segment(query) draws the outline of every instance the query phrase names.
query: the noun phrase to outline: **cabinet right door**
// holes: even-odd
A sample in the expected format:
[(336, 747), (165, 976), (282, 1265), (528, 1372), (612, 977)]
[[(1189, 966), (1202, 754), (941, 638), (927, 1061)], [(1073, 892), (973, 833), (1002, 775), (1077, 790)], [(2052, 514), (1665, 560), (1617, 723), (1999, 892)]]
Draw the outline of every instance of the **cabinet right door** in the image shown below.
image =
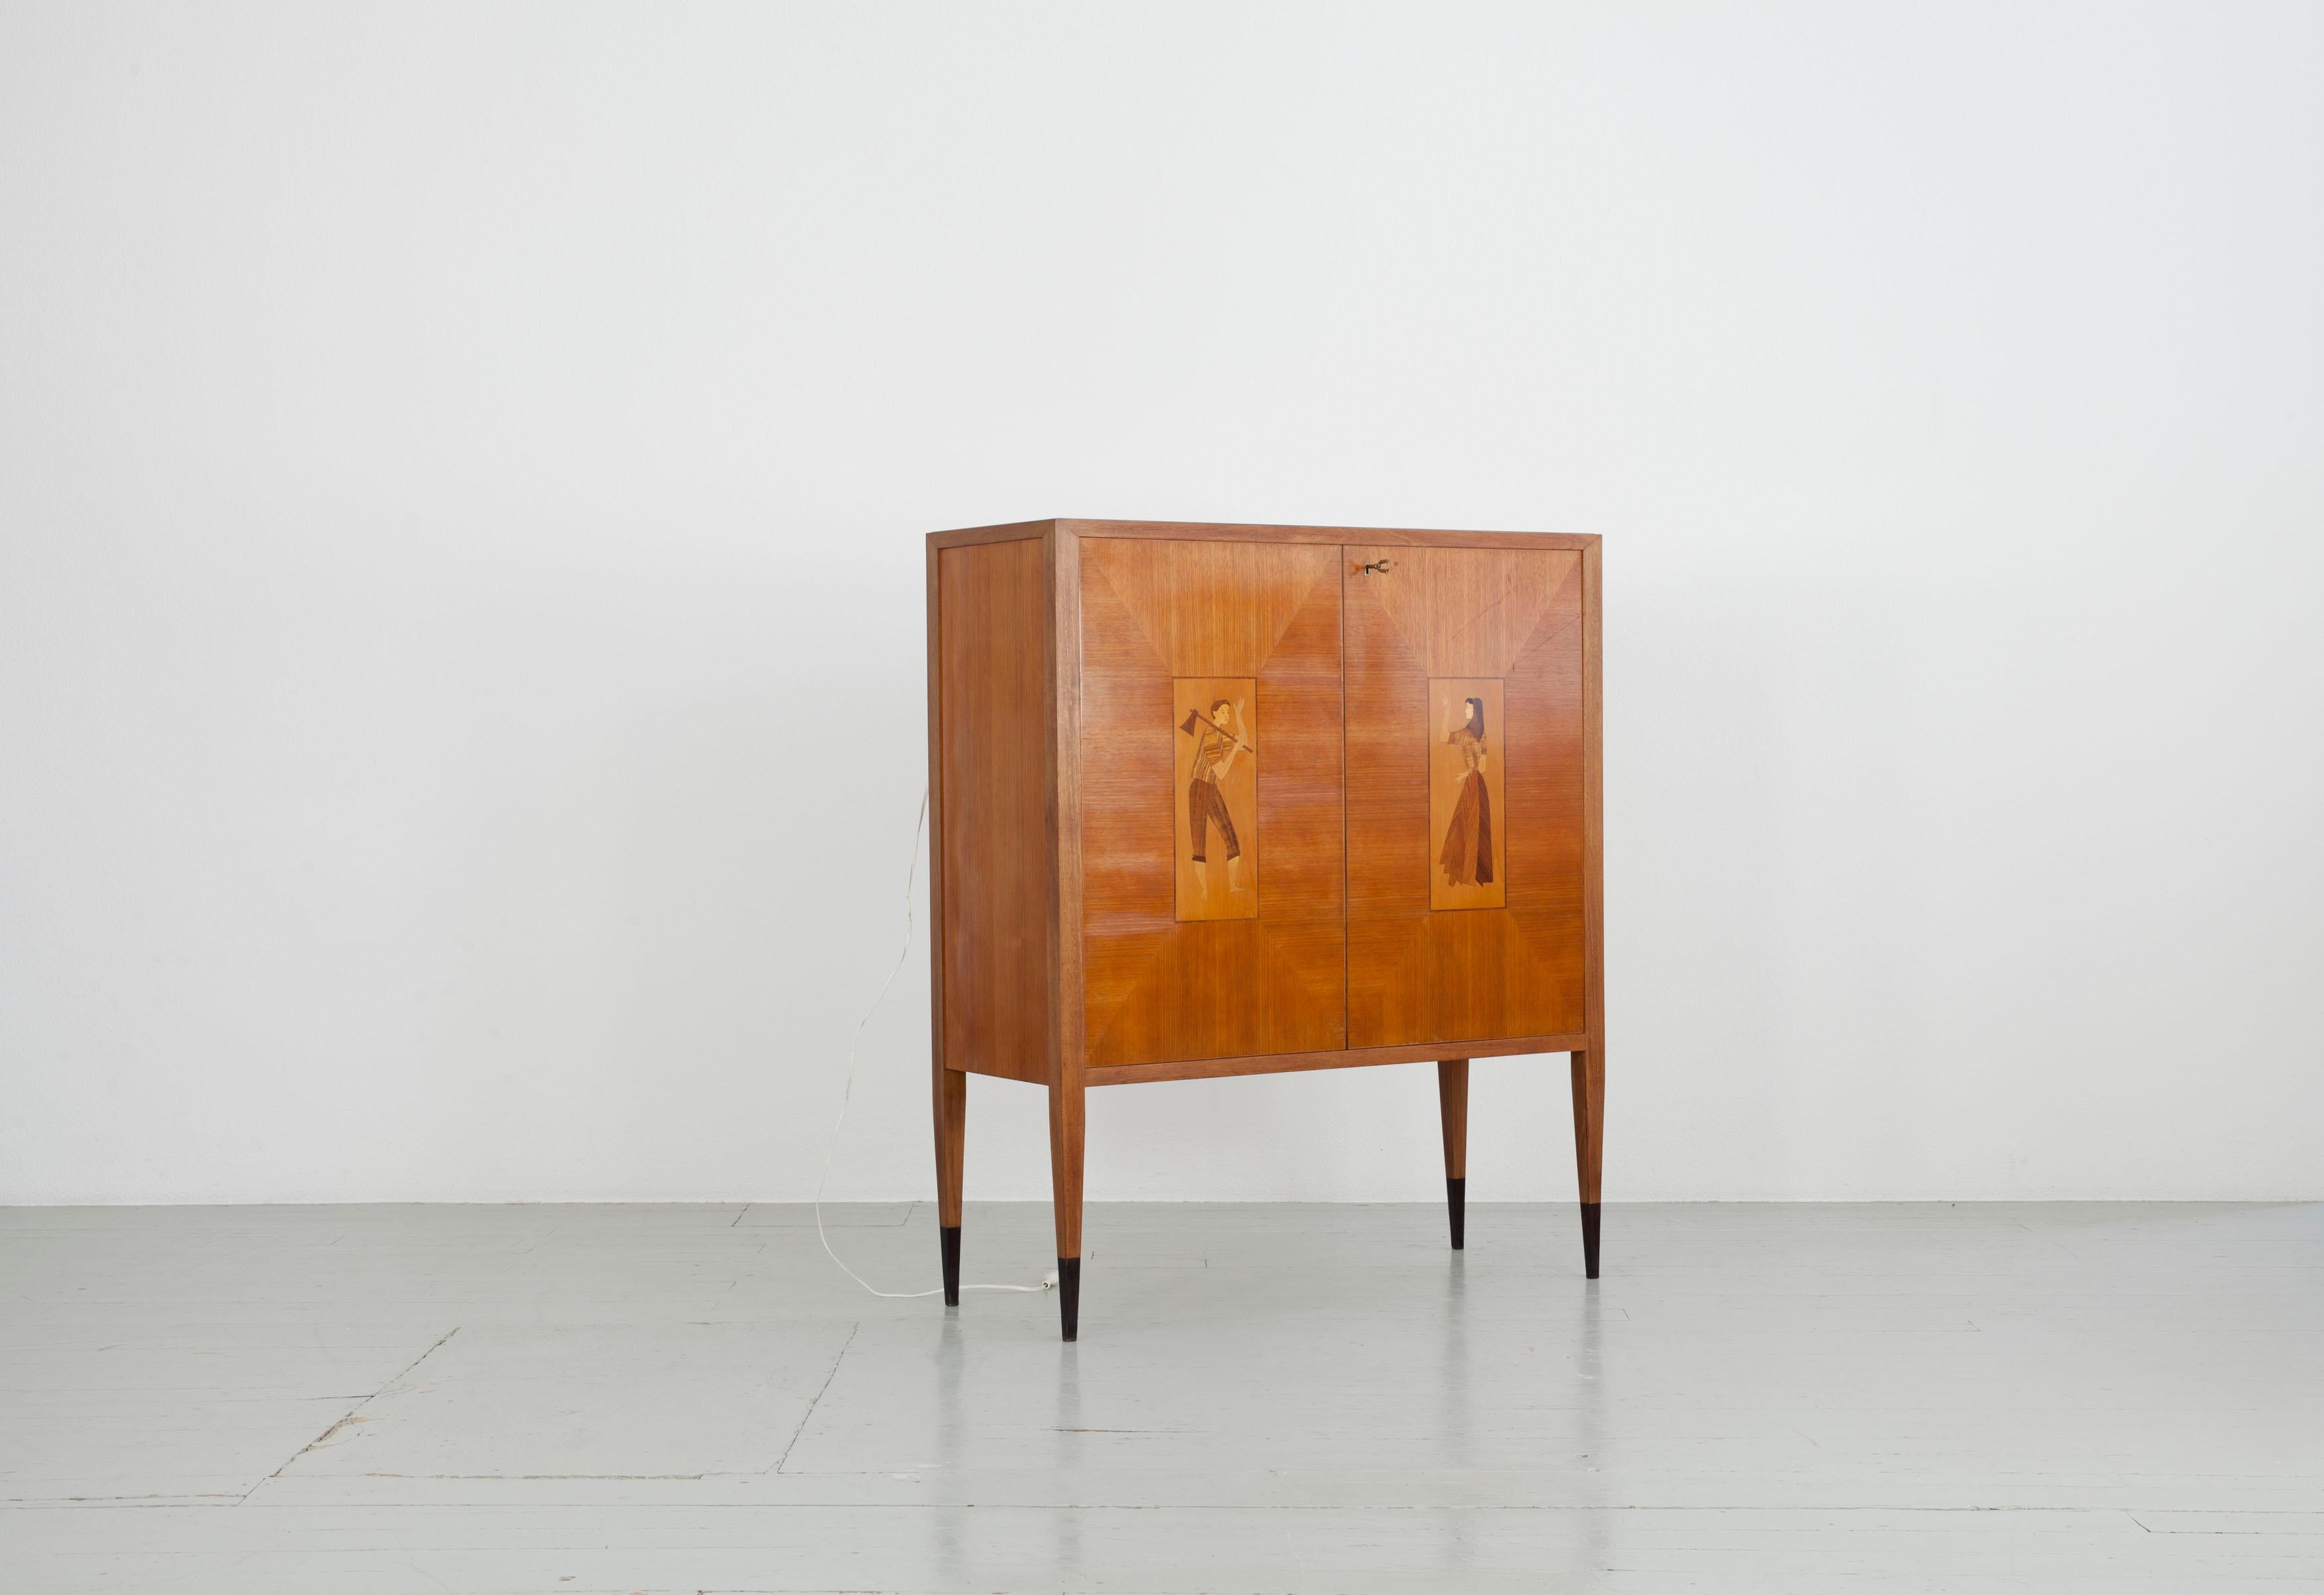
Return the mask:
[(1573, 1035), (1584, 1030), (1582, 568), (1576, 551), (1470, 548), (1347, 547), (1343, 562), (1349, 1046)]

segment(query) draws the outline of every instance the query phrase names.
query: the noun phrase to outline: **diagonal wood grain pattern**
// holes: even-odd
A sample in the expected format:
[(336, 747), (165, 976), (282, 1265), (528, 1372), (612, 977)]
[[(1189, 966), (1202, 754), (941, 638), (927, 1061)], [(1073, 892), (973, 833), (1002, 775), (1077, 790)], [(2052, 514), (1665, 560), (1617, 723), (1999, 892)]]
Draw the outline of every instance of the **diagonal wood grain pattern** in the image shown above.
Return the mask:
[[(1347, 725), (1348, 1046), (1368, 1046), (1574, 1032), (1584, 1028), (1582, 581), (1580, 556), (1563, 550), (1385, 547), (1348, 549), (1344, 583)], [(1504, 680), (1507, 908), (1430, 912), (1430, 871), (1434, 858), (1428, 791), (1430, 677), (1498, 677)], [(1364, 575), (1362, 565), (1388, 558), (1390, 573)]]
[(1377, 547), (1349, 549), (1351, 567), (1388, 559), (1391, 572), (1352, 578), (1350, 585), (1376, 604), (1424, 675), (1434, 677), (1504, 677), (1515, 674), (1521, 656), (1580, 621), (1580, 565), (1577, 554), (1498, 549), (1408, 549)]
[[(1198, 540), (1089, 539), (1083, 544), (1081, 784), (1086, 1056), (1093, 1065), (1313, 1050), (1345, 1045), (1345, 945), (1342, 905), (1340, 549), (1331, 547)], [(1182, 923), (1175, 917), (1176, 808), (1181, 803), (1172, 679), (1187, 677), (1250, 677), (1259, 698), (1258, 828), (1263, 867), (1257, 918)]]

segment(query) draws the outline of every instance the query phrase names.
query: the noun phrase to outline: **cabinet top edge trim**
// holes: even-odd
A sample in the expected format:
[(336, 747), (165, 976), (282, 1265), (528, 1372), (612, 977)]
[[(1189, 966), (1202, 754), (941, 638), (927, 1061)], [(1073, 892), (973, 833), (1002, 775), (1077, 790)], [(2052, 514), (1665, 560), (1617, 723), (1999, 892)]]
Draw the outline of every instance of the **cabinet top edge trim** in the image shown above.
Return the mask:
[(1327, 546), (1357, 545), (1475, 547), (1579, 551), (1599, 546), (1601, 535), (1508, 530), (1159, 521), (1099, 521), (1062, 518), (936, 531), (927, 534), (927, 544), (937, 549), (1003, 541), (1038, 539), (1055, 533), (1084, 539), (1152, 539), (1194, 541), (1269, 542)]
[(957, 529), (930, 532), (926, 535), (926, 541), (932, 549), (1008, 541), (1036, 540), (1047, 536), (1059, 523), (1052, 520), (1040, 521)]
[(1081, 538), (1278, 542), (1322, 545), (1382, 545), (1525, 548), (1554, 550), (1582, 550), (1602, 541), (1599, 534), (1570, 534), (1532, 531), (1342, 526), (1105, 521), (1060, 519), (1054, 523), (1059, 532)]

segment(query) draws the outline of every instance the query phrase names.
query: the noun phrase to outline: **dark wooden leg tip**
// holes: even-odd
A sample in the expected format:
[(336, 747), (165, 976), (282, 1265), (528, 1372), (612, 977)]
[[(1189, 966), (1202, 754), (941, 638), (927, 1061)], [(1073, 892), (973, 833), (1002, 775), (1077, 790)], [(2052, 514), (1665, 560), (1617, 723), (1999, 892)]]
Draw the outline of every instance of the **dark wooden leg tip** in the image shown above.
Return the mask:
[(1586, 1278), (1597, 1279), (1600, 1276), (1600, 1204), (1596, 1203), (1581, 1203), (1581, 1214), (1585, 1261)]
[(961, 1229), (957, 1226), (940, 1227), (940, 1241), (945, 1303), (951, 1307), (959, 1305), (960, 1277)]
[(1058, 1262), (1058, 1286), (1060, 1301), (1062, 1340), (1069, 1343), (1077, 1340), (1077, 1332), (1080, 1258), (1059, 1258)]
[(1446, 1181), (1451, 1244), (1452, 1249), (1464, 1249), (1464, 1206), (1465, 1177), (1448, 1177)]

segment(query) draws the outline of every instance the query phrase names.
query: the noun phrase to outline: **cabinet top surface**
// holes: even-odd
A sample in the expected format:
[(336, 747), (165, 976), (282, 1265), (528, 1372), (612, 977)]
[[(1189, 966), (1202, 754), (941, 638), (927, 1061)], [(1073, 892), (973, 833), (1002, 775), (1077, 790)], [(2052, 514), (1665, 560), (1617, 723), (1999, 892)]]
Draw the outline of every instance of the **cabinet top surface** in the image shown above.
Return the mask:
[(1285, 543), (1524, 548), (1582, 550), (1600, 543), (1599, 535), (1518, 531), (1098, 520), (1059, 518), (928, 533), (930, 545), (939, 547), (1039, 538), (1054, 533), (1083, 539), (1136, 539)]

